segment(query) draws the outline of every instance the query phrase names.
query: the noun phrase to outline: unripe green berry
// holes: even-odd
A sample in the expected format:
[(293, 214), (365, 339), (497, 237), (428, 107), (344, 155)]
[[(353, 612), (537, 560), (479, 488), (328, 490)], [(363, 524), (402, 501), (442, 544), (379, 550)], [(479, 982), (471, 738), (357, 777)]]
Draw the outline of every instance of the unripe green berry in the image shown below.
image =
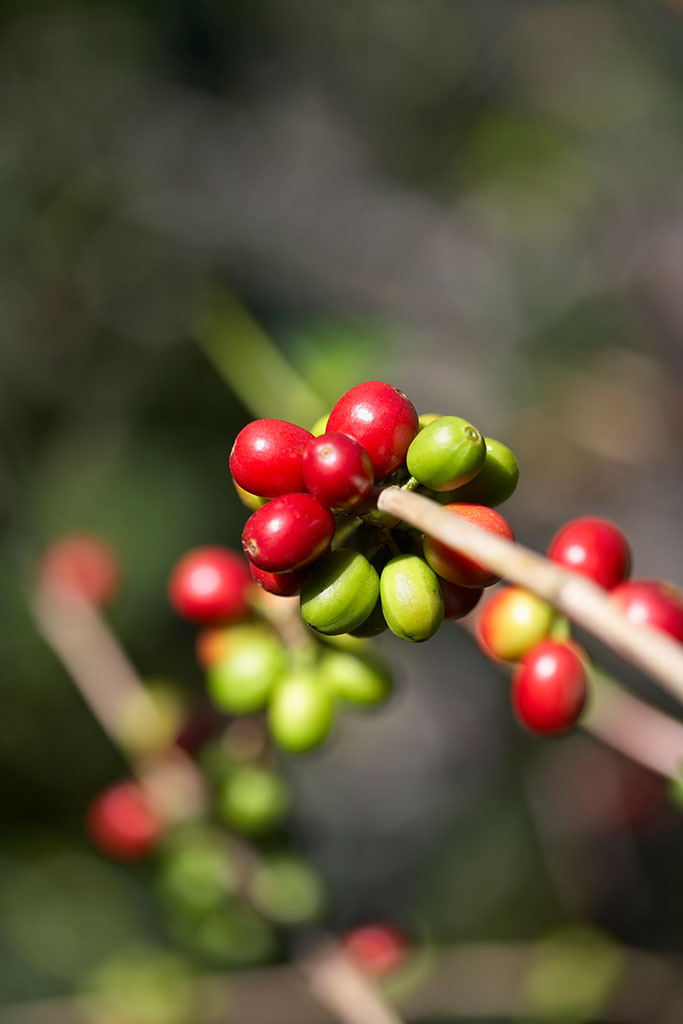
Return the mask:
[(399, 638), (417, 642), (425, 641), (435, 634), (443, 621), (444, 611), (443, 599), (436, 575), (423, 559), (416, 555), (403, 554), (391, 559), (384, 568), (380, 580), (382, 611), (389, 627)]
[[(514, 493), (519, 477), (519, 468), (513, 452), (500, 442), (492, 438), (485, 438), (486, 454), (483, 466), (475, 478), (456, 490), (446, 503), (455, 502), (469, 502), (494, 507), (503, 503)], [(438, 501), (443, 500), (440, 495)]]
[(360, 706), (372, 706), (382, 703), (388, 696), (391, 690), (392, 682), (390, 673), (384, 665), (375, 659), (341, 651), (330, 651), (323, 655), (319, 668), (321, 678), (337, 697)]
[(286, 669), (287, 661), (285, 649), (276, 636), (258, 628), (244, 632), (230, 647), (229, 652), (211, 667), (207, 680), (209, 693), (216, 706), (222, 710), (234, 714), (248, 713), (264, 707), (276, 682)]
[(441, 418), (442, 414), (427, 413), (419, 415), (418, 422), (420, 431), (433, 422), (438, 419)]
[(362, 639), (371, 638), (379, 635), (387, 630), (387, 623), (382, 611), (381, 600), (378, 598), (374, 608), (366, 620), (358, 627), (351, 631), (351, 636)]
[(239, 879), (239, 870), (232, 860), (223, 840), (209, 829), (194, 829), (189, 833), (181, 835), (164, 850), (158, 876), (158, 883), (163, 900), (170, 910), (191, 913), (204, 912), (220, 904), (224, 898), (237, 890)]
[(484, 464), (486, 450), (483, 437), (470, 423), (460, 417), (440, 416), (418, 433), (409, 447), (406, 460), (408, 471), (423, 485), (435, 491), (446, 491), (458, 487), (474, 478)]
[(360, 552), (344, 549), (328, 552), (315, 564), (308, 574), (302, 590), (300, 600), (302, 617), (313, 628), (326, 635), (335, 635), (348, 632), (358, 627), (368, 618), (376, 603), (379, 593), (379, 578), (376, 570)]
[(292, 672), (280, 681), (274, 692), (269, 706), (268, 719), (270, 731), (275, 743), (285, 750), (295, 753), (304, 752), (320, 744), (330, 731), (334, 717), (334, 697), (313, 670), (300, 669)]
[(221, 787), (218, 801), (219, 811), (228, 824), (240, 831), (249, 834), (256, 834), (264, 832), (278, 825), (285, 817), (289, 807), (290, 800), (288, 787), (282, 778), (268, 769), (257, 765), (246, 764), (234, 767)]
[(320, 917), (326, 902), (323, 884), (314, 870), (303, 859), (287, 854), (279, 854), (265, 859), (256, 865), (249, 880), (249, 897), (254, 906), (265, 916), (276, 923), (287, 926), (301, 925)]
[(263, 505), (267, 503), (269, 499), (252, 494), (243, 488), (233, 479), (233, 484), (238, 497), (244, 506), (248, 508), (251, 511), (255, 511)]
[(311, 429), (311, 433), (316, 437), (321, 436), (327, 432), (327, 427), (330, 413), (321, 416), (315, 423)]

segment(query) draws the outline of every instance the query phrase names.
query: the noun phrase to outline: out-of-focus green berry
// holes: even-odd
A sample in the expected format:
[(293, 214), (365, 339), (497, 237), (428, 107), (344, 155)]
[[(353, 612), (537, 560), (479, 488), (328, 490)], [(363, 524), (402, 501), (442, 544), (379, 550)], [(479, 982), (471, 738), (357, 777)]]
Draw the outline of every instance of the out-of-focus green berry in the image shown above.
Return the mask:
[(210, 668), (207, 679), (209, 693), (216, 706), (222, 710), (234, 714), (248, 713), (264, 707), (276, 682), (286, 669), (287, 659), (285, 649), (278, 638), (264, 630), (255, 629), (237, 637), (227, 653)]
[(424, 486), (436, 491), (446, 491), (460, 486), (475, 477), (483, 465), (486, 454), (484, 439), (476, 428), (460, 417), (444, 416), (437, 418), (421, 430), (413, 440), (408, 450), (406, 459), (408, 471)]
[(319, 667), (321, 678), (337, 697), (358, 706), (371, 706), (383, 703), (391, 692), (392, 680), (387, 667), (377, 660), (369, 657), (361, 657), (344, 651), (330, 651), (323, 655)]
[(152, 756), (168, 748), (173, 742), (181, 727), (185, 710), (182, 696), (177, 686), (171, 682), (161, 679), (147, 680), (144, 692), (139, 693), (135, 692), (124, 701), (117, 726), (117, 739), (126, 751), (136, 757), (147, 757)]
[(486, 449), (486, 455), (483, 466), (474, 479), (455, 490), (451, 496), (441, 494), (438, 500), (445, 500), (445, 503), (458, 502), (468, 502), (494, 507), (508, 500), (515, 491), (519, 477), (519, 468), (513, 452), (500, 442), (492, 438), (484, 438)]
[(280, 824), (285, 817), (289, 808), (290, 798), (288, 787), (282, 778), (268, 769), (257, 765), (246, 764), (234, 767), (220, 789), (218, 801), (220, 813), (227, 823), (239, 831), (249, 834), (260, 834)]
[(420, 431), (441, 417), (442, 414), (427, 413), (429, 414), (421, 414), (418, 419)]
[(216, 906), (229, 895), (236, 891), (238, 883), (238, 870), (223, 838), (209, 829), (195, 829), (170, 841), (163, 852), (158, 877), (158, 883), (161, 895), (166, 905), (190, 913), (199, 913)]
[(379, 578), (376, 570), (360, 552), (340, 548), (323, 556), (310, 570), (302, 589), (300, 600), (302, 617), (311, 627), (326, 635), (335, 635), (345, 633), (358, 627), (366, 620), (372, 611), (379, 595)]
[(191, 1024), (198, 1019), (199, 1008), (196, 990), (189, 970), (184, 960), (175, 955), (145, 946), (137, 946), (103, 963), (85, 982), (87, 993), (83, 998), (83, 1006), (88, 1017), (94, 1021), (110, 1024)]
[(389, 561), (383, 570), (380, 581), (380, 591), (383, 614), (391, 631), (402, 639), (419, 642), (427, 640), (435, 634), (443, 621), (444, 609), (443, 599), (437, 576), (424, 560), (417, 555), (398, 555)]
[(233, 479), (233, 484), (238, 497), (244, 506), (245, 506), (251, 511), (255, 511), (263, 505), (267, 503), (269, 499), (252, 494), (243, 488)]
[(281, 680), (275, 689), (269, 706), (268, 719), (271, 734), (275, 743), (285, 750), (295, 753), (304, 752), (320, 744), (330, 731), (334, 717), (334, 697), (313, 670), (300, 669), (292, 672)]
[(278, 942), (272, 927), (258, 912), (241, 901), (231, 899), (207, 912), (197, 919), (177, 918), (172, 922), (172, 929), (177, 938), (187, 946), (217, 964), (235, 967), (246, 967), (270, 962), (278, 952)]
[(326, 434), (329, 417), (329, 413), (317, 419), (310, 432), (316, 437)]
[(269, 919), (281, 925), (292, 926), (302, 925), (315, 920), (321, 915), (326, 903), (324, 886), (316, 872), (303, 860), (292, 855), (281, 854), (270, 857), (255, 867), (249, 883), (249, 896), (255, 907)]

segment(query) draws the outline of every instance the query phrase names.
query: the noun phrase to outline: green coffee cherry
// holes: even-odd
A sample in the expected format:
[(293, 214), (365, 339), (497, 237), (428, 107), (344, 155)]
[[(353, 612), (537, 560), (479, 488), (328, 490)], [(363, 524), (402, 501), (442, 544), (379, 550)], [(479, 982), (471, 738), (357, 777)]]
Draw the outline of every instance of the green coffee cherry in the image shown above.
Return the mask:
[(485, 437), (486, 454), (483, 466), (477, 475), (472, 481), (457, 489), (453, 495), (448, 496), (448, 502), (469, 502), (494, 507), (503, 503), (514, 493), (519, 477), (519, 468), (513, 452), (497, 440)]
[(227, 823), (239, 831), (252, 835), (265, 832), (281, 823), (288, 811), (290, 800), (288, 787), (282, 778), (270, 770), (257, 765), (245, 764), (234, 768), (221, 788), (218, 801), (219, 811)]
[(325, 739), (331, 728), (334, 716), (334, 697), (313, 670), (300, 669), (292, 672), (280, 681), (273, 694), (269, 707), (268, 718), (270, 730), (274, 740), (282, 749), (295, 753), (301, 753), (318, 745)]
[(358, 706), (371, 706), (381, 704), (389, 695), (392, 685), (391, 675), (385, 666), (377, 660), (366, 656), (362, 657), (343, 651), (331, 651), (324, 654), (320, 663), (320, 674), (322, 679), (337, 697)]
[(249, 492), (236, 483), (236, 482), (233, 478), (233, 484), (238, 497), (240, 500), (249, 510), (254, 511), (267, 503), (269, 499), (255, 495)]
[(375, 637), (386, 631), (388, 627), (382, 611), (381, 600), (378, 599), (373, 610), (365, 621), (361, 625), (351, 632), (350, 636), (363, 639)]
[(213, 908), (198, 919), (187, 919), (177, 918), (172, 923), (174, 932), (183, 943), (219, 964), (235, 967), (258, 965), (272, 960), (278, 951), (278, 941), (271, 925), (255, 910), (241, 902), (233, 899), (218, 907)]
[(436, 420), (441, 418), (441, 414), (428, 413), (430, 414), (423, 414), (419, 415), (419, 430), (421, 431)]
[(348, 632), (360, 626), (372, 612), (379, 594), (379, 578), (376, 570), (360, 552), (343, 549), (330, 552), (312, 567), (303, 586), (300, 599), (302, 618), (318, 632), (328, 635), (335, 635)]
[(443, 620), (444, 606), (437, 576), (420, 556), (406, 554), (395, 557), (384, 568), (380, 581), (382, 611), (389, 627), (393, 633), (403, 639), (418, 642), (425, 641), (436, 633)]
[(484, 464), (486, 453), (484, 440), (477, 429), (461, 417), (443, 416), (436, 419), (417, 434), (408, 449), (406, 461), (409, 472), (423, 485), (435, 491), (445, 491), (458, 487), (474, 478)]
[(330, 413), (328, 413), (317, 420), (311, 429), (311, 432), (315, 438), (326, 433)]
[(326, 901), (324, 887), (318, 875), (305, 861), (292, 855), (281, 854), (272, 856), (256, 865), (249, 881), (249, 897), (254, 906), (267, 917), (278, 924), (289, 926), (301, 925), (317, 919), (324, 909)]
[(264, 630), (254, 629), (245, 632), (234, 641), (226, 655), (210, 668), (207, 681), (210, 696), (218, 708), (233, 714), (247, 713), (264, 707), (276, 681), (284, 673), (287, 663), (285, 650), (278, 638)]
[(127, 752), (135, 757), (148, 757), (158, 754), (168, 748), (173, 742), (181, 727), (185, 709), (182, 695), (177, 685), (164, 679), (152, 679), (146, 681), (145, 691), (135, 692), (126, 698), (122, 705), (117, 724), (117, 739)]
[(81, 997), (87, 1019), (115, 1024), (188, 1024), (200, 1015), (200, 997), (190, 970), (184, 959), (174, 954), (142, 944), (129, 944), (123, 951), (108, 959), (84, 979), (85, 991)]
[(220, 904), (223, 899), (237, 890), (239, 878), (238, 868), (232, 859), (221, 837), (208, 829), (196, 829), (177, 839), (164, 850), (158, 876), (159, 889), (165, 904), (173, 910), (179, 910), (192, 914), (206, 911)]

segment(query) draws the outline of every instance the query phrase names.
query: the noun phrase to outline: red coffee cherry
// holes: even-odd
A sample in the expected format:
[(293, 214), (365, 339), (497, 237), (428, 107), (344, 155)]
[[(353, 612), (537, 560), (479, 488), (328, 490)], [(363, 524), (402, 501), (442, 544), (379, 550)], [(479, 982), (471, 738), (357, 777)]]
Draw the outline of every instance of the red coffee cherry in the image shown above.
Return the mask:
[(552, 540), (548, 549), (549, 559), (593, 580), (601, 586), (611, 589), (628, 577), (631, 565), (631, 551), (625, 535), (614, 523), (601, 518), (585, 516), (570, 521), (561, 528)]
[(385, 923), (374, 923), (357, 927), (347, 933), (343, 940), (344, 947), (358, 968), (366, 973), (378, 976), (385, 975), (396, 969), (406, 958), (409, 948), (407, 940), (401, 931), (393, 925)]
[[(450, 582), (466, 587), (479, 588), (489, 586), (499, 581), (500, 577), (472, 559), (450, 548), (432, 537), (424, 536), (424, 556), (431, 567), (438, 575)], [(444, 509), (469, 521), (483, 529), (509, 540), (514, 540), (514, 535), (506, 519), (497, 511), (487, 506), (464, 503), (453, 503), (443, 506)]]
[(205, 624), (234, 621), (246, 616), (249, 610), (248, 595), (252, 582), (248, 565), (240, 555), (225, 548), (214, 546), (208, 546), (191, 550), (176, 563), (169, 580), (168, 594), (171, 605), (178, 614), (194, 623)]
[(245, 525), (242, 537), (243, 548), (250, 561), (259, 568), (272, 573), (286, 572), (301, 568), (313, 562), (328, 550), (335, 530), (335, 522), (332, 513), (321, 505), (314, 497), (306, 493), (284, 495), (275, 499), (254, 512)]
[(250, 563), (251, 574), (255, 581), (267, 592), (282, 597), (294, 596), (300, 593), (306, 577), (306, 570), (301, 570), (278, 573), (267, 572)]
[(118, 860), (131, 861), (143, 858), (158, 842), (163, 832), (163, 823), (139, 784), (131, 781), (113, 785), (97, 796), (88, 809), (86, 817), (86, 827), (92, 842), (104, 852)]
[(679, 590), (663, 581), (643, 581), (633, 580), (621, 584), (613, 589), (610, 598), (632, 623), (639, 625), (646, 625), (667, 633), (683, 644), (683, 596)]
[(341, 433), (327, 432), (313, 440), (305, 450), (303, 458), (303, 469), (306, 488), (324, 507), (339, 509), (352, 508), (364, 499), (371, 490), (374, 480), (373, 468), (369, 455), (361, 445), (351, 437)]
[(57, 591), (63, 596), (81, 598), (99, 606), (107, 604), (119, 589), (120, 575), (118, 560), (111, 547), (103, 540), (95, 536), (84, 534), (72, 534), (64, 537), (50, 545), (43, 554), (38, 569), (40, 583)]
[(302, 462), (303, 452), (314, 436), (308, 431), (287, 421), (272, 419), (260, 419), (248, 423), (237, 436), (229, 458), (230, 471), (237, 484), (252, 495), (263, 497), (276, 497), (284, 494), (305, 491)]
[(557, 641), (546, 640), (536, 645), (521, 661), (513, 678), (511, 693), (512, 706), (518, 720), (532, 732), (545, 735), (559, 734), (569, 730), (575, 725), (585, 705), (587, 694), (587, 680), (585, 668), (574, 647)]
[(483, 588), (476, 588), (459, 586), (440, 577), (439, 582), (444, 603), (444, 620), (455, 621), (461, 619), (472, 611), (479, 601), (483, 592)]
[(418, 432), (418, 418), (415, 408), (403, 392), (389, 384), (377, 381), (369, 381), (355, 386), (342, 396), (332, 410), (328, 423), (328, 431), (347, 434), (364, 447), (370, 458), (376, 479), (387, 476), (403, 464), (410, 443)]

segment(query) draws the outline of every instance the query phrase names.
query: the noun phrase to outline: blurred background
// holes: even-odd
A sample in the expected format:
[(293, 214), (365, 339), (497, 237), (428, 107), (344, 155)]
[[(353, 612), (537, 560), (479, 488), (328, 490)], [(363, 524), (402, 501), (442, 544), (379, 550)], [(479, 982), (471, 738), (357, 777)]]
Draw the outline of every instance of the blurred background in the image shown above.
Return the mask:
[[(179, 949), (163, 925), (148, 867), (117, 868), (93, 852), (83, 833), (83, 810), (95, 793), (127, 770), (30, 621), (24, 602), (38, 551), (64, 531), (95, 531), (119, 552), (125, 581), (110, 618), (141, 675), (173, 678), (190, 693), (202, 690), (191, 630), (173, 618), (164, 594), (170, 566), (186, 548), (207, 542), (237, 546), (246, 513), (232, 489), (226, 462), (236, 432), (253, 416), (284, 417), (308, 426), (356, 381), (382, 378), (404, 389), (420, 411), (460, 414), (515, 449), (521, 468), (520, 488), (504, 510), (520, 540), (542, 550), (560, 523), (581, 512), (614, 517), (633, 540), (636, 576), (683, 579), (681, 443), (683, 395), (683, 4), (670, 1), (356, 0), (340, 4), (268, 0), (1, 4), (0, 8), (0, 423), (1, 618), (0, 647), (0, 1021), (42, 1021), (36, 1009), (77, 994), (94, 972), (139, 948), (167, 951), (190, 973), (219, 969)], [(410, 1021), (526, 1019), (517, 1004), (492, 1009), (523, 943), (565, 951), (518, 965), (529, 1015), (546, 1020), (683, 1020), (683, 997), (662, 966), (683, 951), (683, 828), (662, 783), (581, 735), (549, 744), (525, 736), (509, 714), (505, 681), (454, 625), (423, 647), (379, 640), (399, 677), (396, 697), (370, 719), (347, 714), (333, 742), (309, 757), (280, 762), (295, 791), (294, 836), (329, 886), (329, 928), (388, 916), (434, 952), (495, 944), (499, 972), (477, 961), (466, 1009), (454, 984), (431, 996), (427, 964)], [(617, 1013), (614, 1002), (633, 948), (648, 950), (636, 999)], [(204, 1016), (143, 1016), (134, 1008), (130, 1024), (172, 1024)], [(620, 675), (648, 697), (648, 683), (619, 666)], [(271, 1019), (297, 1021), (283, 1004)]]

